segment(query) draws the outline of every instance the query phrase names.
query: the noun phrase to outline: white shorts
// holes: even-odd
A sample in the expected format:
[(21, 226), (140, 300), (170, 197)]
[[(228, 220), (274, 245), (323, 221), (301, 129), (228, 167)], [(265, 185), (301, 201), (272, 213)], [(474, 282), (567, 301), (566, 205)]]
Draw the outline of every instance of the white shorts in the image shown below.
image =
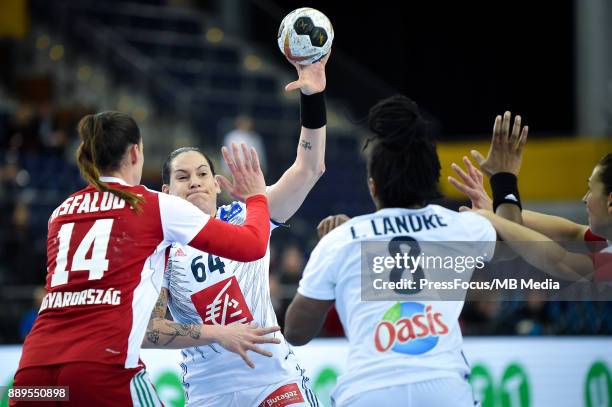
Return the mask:
[(203, 393), (202, 397), (192, 397), (186, 405), (190, 406), (215, 407), (223, 406), (232, 407), (280, 407), (284, 406), (301, 407), (323, 407), (310, 388), (308, 376), (301, 377), (269, 385), (246, 389), (237, 392), (224, 394), (207, 398)]
[(351, 398), (341, 405), (335, 405), (335, 407), (414, 407), (473, 407), (481, 405), (475, 402), (470, 384), (466, 381), (458, 378), (442, 378), (382, 388), (361, 393)]

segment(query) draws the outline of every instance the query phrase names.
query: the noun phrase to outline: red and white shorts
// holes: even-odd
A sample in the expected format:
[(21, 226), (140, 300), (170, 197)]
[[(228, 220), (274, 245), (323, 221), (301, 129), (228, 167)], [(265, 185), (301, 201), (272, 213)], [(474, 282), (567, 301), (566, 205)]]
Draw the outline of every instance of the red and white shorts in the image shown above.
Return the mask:
[(13, 407), (38, 406), (114, 406), (154, 407), (163, 406), (155, 391), (144, 366), (128, 369), (115, 365), (87, 362), (74, 362), (58, 365), (22, 368), (15, 375), (13, 386), (68, 386), (68, 401), (47, 402), (35, 401), (22, 401), (10, 400), (9, 405)]

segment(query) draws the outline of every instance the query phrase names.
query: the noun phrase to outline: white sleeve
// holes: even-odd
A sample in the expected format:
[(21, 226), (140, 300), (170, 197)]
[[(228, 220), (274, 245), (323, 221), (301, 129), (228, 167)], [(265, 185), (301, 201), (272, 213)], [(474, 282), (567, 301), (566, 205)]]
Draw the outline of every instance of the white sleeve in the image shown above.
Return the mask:
[(160, 216), (163, 230), (164, 240), (170, 243), (176, 242), (186, 246), (201, 230), (206, 224), (210, 217), (195, 206), (189, 202), (181, 198), (162, 193), (158, 193), (159, 199)]
[(331, 250), (328, 239), (323, 238), (315, 248), (312, 253), (306, 266), (299, 284), (298, 293), (306, 297), (319, 300), (331, 300), (335, 299), (335, 288), (336, 284), (334, 271), (336, 268), (333, 263), (338, 257), (334, 250)]
[(497, 238), (497, 234), (495, 229), (489, 220), (484, 217), (472, 212), (463, 212), (466, 227), (472, 237), (472, 241), (481, 243), (476, 246), (477, 256), (484, 256), (484, 262), (490, 262), (494, 255)]
[(163, 277), (162, 284), (162, 288), (166, 288), (167, 289), (169, 288), (169, 284), (170, 268), (172, 264), (171, 262), (172, 260), (172, 246), (170, 246), (166, 248), (166, 251), (164, 257), (165, 260)]

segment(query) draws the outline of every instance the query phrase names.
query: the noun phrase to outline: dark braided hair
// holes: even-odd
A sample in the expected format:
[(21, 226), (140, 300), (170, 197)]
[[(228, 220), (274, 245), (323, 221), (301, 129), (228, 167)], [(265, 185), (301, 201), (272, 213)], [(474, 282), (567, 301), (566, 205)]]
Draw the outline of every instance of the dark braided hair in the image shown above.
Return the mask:
[(216, 174), (213, 163), (210, 158), (197, 147), (181, 147), (171, 152), (166, 159), (163, 165), (162, 170), (162, 180), (163, 184), (169, 185), (170, 183), (172, 162), (173, 162), (175, 158), (181, 154), (192, 151), (196, 152), (200, 154), (204, 157), (208, 164), (211, 170), (212, 176), (215, 176)]
[(380, 101), (370, 109), (368, 117), (368, 127), (375, 135), (364, 145), (365, 150), (372, 141), (367, 160), (368, 175), (374, 180), (376, 188), (376, 197), (382, 207), (401, 207), (424, 206), (430, 201), (441, 196), (438, 187), (441, 167), (434, 140), (430, 136), (429, 124), (423, 119), (416, 103), (407, 97), (398, 95)]

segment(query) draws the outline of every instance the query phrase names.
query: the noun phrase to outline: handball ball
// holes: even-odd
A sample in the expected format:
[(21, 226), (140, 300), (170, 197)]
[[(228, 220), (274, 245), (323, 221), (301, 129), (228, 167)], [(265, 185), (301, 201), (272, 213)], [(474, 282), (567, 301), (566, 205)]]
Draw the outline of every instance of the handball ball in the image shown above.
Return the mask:
[(279, 28), (277, 42), (282, 53), (291, 61), (303, 65), (311, 64), (320, 60), (331, 51), (334, 34), (333, 28), (330, 21), (324, 14), (317, 10), (312, 8), (299, 8), (288, 14), (282, 21)]

